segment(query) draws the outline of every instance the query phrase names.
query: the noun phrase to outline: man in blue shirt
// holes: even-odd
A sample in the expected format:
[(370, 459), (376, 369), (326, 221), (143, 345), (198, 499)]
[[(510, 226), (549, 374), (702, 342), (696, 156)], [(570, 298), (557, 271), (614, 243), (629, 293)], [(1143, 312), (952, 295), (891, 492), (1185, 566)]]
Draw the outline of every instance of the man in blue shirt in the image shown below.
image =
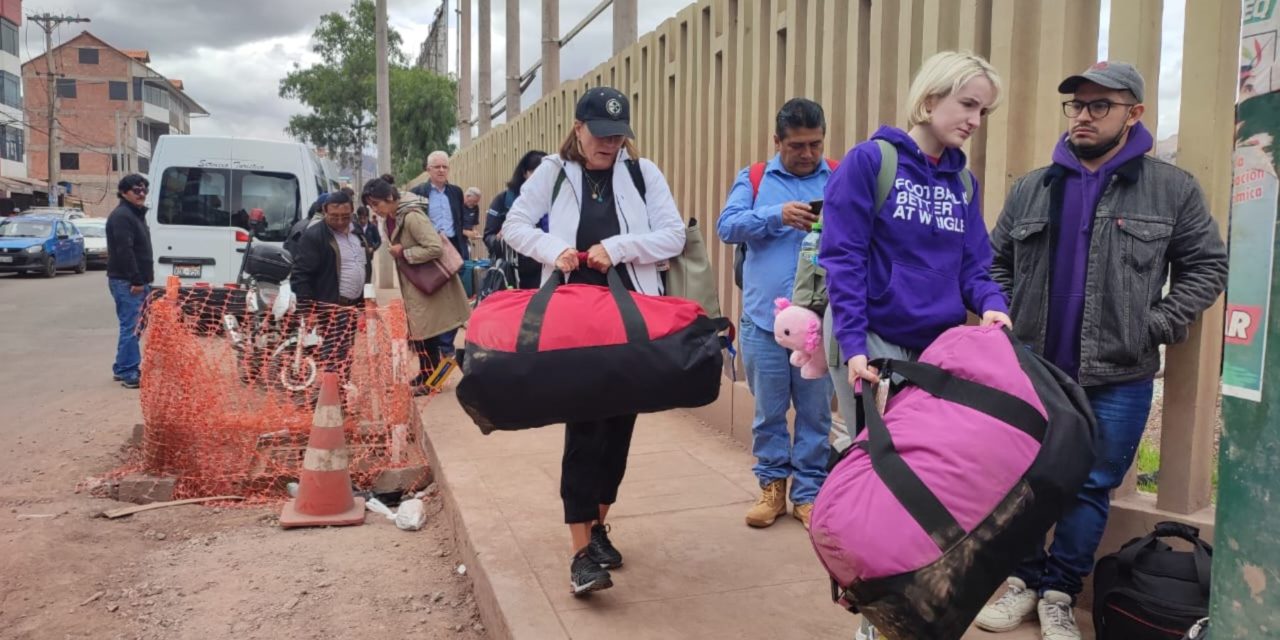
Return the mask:
[(448, 182), (450, 166), (450, 158), (446, 152), (438, 150), (429, 154), (424, 167), (429, 177), (428, 181), (413, 188), (411, 192), (428, 200), (428, 216), (437, 230), (445, 235), (464, 258), (469, 258), (469, 241), (462, 232), (464, 228), (463, 220), (464, 198), (461, 188)]
[[(747, 525), (765, 528), (786, 512), (787, 478), (793, 478), (790, 490), (794, 517), (808, 528), (813, 502), (826, 476), (833, 387), (830, 378), (807, 380), (789, 362), (789, 352), (774, 340), (774, 299), (791, 297), (800, 245), (818, 216), (807, 203), (821, 199), (831, 171), (824, 157), (825, 116), (819, 103), (797, 97), (787, 102), (777, 114), (774, 142), (777, 154), (766, 163), (758, 184), (753, 184), (751, 168), (741, 170), (717, 222), (717, 233), (723, 242), (748, 245), (743, 272), (743, 313), (739, 335), (749, 386), (754, 396), (753, 453), (758, 460), (753, 470), (761, 485), (762, 495), (746, 514)], [(788, 429), (787, 413), (795, 405), (794, 443)]]

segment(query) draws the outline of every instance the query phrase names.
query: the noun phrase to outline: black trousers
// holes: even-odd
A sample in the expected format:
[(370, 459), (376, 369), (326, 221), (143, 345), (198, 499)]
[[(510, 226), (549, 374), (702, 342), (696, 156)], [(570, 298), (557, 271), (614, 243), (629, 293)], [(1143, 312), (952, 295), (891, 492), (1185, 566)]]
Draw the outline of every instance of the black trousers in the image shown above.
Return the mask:
[(564, 506), (566, 524), (585, 523), (599, 520), (599, 505), (612, 505), (616, 501), (618, 490), (624, 475), (632, 436), (637, 416), (633, 414), (596, 421), (566, 424), (560, 493)]

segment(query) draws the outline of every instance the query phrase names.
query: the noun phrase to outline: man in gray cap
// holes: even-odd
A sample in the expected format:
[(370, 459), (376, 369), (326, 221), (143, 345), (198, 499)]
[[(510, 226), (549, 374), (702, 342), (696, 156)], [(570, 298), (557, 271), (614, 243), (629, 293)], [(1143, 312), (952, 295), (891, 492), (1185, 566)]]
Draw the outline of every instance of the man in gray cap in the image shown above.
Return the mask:
[[(1119, 62), (1098, 62), (1082, 73), (1068, 77), (1059, 85), (1069, 129), (1053, 151), (1052, 164), (1022, 177), (1014, 184), (992, 236), (994, 256), (992, 275), (1009, 296), (1015, 335), (1083, 385), (1097, 419), (1096, 462), (1076, 499), (1056, 525), (1051, 547), (1042, 546), (1015, 571), (1002, 598), (984, 608), (975, 623), (985, 631), (1010, 631), (1037, 613), (1044, 640), (1080, 640), (1071, 609), (1092, 566), (1108, 518), (1110, 491), (1119, 486), (1132, 463), (1151, 408), (1154, 377), (1160, 366), (1159, 345), (1185, 341), (1191, 324), (1223, 292), (1227, 271), (1226, 248), (1194, 176), (1148, 155), (1154, 140), (1143, 124), (1144, 79), (1132, 65)], [(1167, 294), (1162, 288), (1171, 272)]]

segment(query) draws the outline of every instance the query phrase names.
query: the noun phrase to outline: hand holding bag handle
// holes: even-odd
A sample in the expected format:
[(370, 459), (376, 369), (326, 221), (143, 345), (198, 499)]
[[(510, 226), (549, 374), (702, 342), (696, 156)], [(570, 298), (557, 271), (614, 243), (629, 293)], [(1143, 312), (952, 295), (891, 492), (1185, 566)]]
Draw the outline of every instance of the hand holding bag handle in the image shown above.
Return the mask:
[[(556, 270), (533, 297), (526, 308), (517, 339), (517, 352), (529, 353), (538, 351), (545, 315), (553, 294), (565, 278), (564, 272)], [(610, 293), (621, 316), (628, 342), (633, 343), (644, 342), (650, 340), (647, 326), (630, 291), (627, 290), (615, 268), (610, 267), (606, 274)], [(579, 263), (585, 266), (585, 258)]]

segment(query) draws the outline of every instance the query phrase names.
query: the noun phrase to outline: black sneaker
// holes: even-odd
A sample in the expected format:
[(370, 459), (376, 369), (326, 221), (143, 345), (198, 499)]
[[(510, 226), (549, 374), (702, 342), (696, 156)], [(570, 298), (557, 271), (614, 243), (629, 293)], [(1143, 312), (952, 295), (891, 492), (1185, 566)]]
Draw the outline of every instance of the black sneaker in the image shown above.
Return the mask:
[(590, 542), (587, 547), (587, 555), (599, 564), (602, 569), (617, 569), (623, 566), (623, 559), (621, 554), (613, 545), (608, 537), (609, 525), (597, 524), (591, 528)]
[(571, 566), (571, 584), (572, 594), (576, 597), (584, 596), (592, 592), (607, 589), (613, 586), (609, 572), (589, 556), (588, 551), (584, 549), (574, 556)]
[(121, 385), (125, 388), (130, 389), (136, 389), (140, 388), (140, 383), (139, 379), (125, 379), (121, 381)]

